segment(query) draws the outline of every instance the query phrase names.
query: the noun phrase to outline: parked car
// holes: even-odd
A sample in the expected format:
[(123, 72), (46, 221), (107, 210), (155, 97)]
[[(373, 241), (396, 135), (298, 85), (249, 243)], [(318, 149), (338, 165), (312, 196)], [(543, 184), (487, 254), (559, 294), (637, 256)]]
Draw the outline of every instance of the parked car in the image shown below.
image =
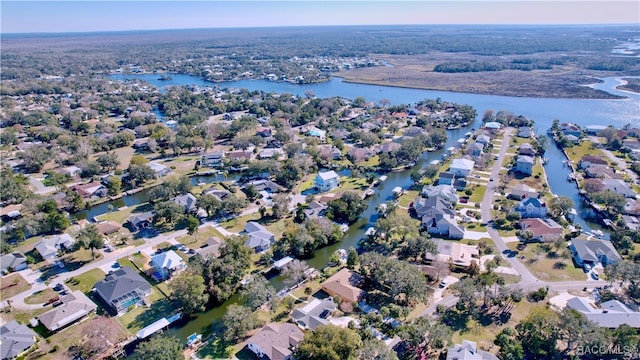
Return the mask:
[(583, 265), (583, 269), (585, 273), (588, 273), (592, 268), (591, 264), (587, 263), (584, 263)]
[(446, 279), (443, 279), (439, 285), (440, 288), (445, 288), (447, 286), (448, 282)]
[(591, 277), (595, 280), (599, 280), (599, 274), (597, 272), (593, 271), (591, 273)]
[(459, 199), (460, 203), (467, 203), (468, 201), (468, 199), (463, 197), (464, 198), (461, 198)]
[(59, 291), (63, 291), (64, 290), (64, 286), (61, 284), (60, 283), (56, 284), (53, 288), (53, 290), (59, 292)]

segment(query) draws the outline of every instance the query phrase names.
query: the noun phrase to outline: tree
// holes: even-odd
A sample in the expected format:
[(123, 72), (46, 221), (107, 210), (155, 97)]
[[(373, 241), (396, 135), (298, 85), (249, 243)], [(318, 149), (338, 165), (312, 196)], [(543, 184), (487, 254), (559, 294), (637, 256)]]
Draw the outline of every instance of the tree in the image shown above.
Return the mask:
[(194, 235), (195, 240), (197, 243), (197, 236), (198, 228), (200, 224), (200, 222), (197, 217), (194, 216), (189, 214), (185, 218), (186, 225), (187, 229), (189, 235)]
[(92, 259), (95, 259), (94, 252), (95, 248), (102, 248), (104, 245), (104, 240), (103, 236), (99, 231), (96, 225), (92, 223), (86, 225), (79, 231), (78, 236), (78, 240), (82, 243), (85, 248), (91, 249)]
[(286, 268), (282, 273), (283, 281), (285, 285), (289, 287), (300, 283), (305, 278), (304, 271), (308, 268), (307, 264), (303, 261), (295, 259), (289, 263)]
[(23, 161), (23, 166), (26, 171), (30, 173), (35, 173), (40, 171), (46, 163), (50, 160), (52, 155), (49, 150), (40, 146), (32, 146), (19, 153), (18, 155)]
[(275, 299), (276, 299), (276, 291), (264, 277), (259, 276), (255, 278), (240, 291), (241, 296), (244, 300), (245, 305), (254, 311), (261, 307), (263, 305), (269, 303)]
[(265, 321), (260, 319), (254, 314), (249, 307), (233, 304), (228, 307), (223, 319), (223, 324), (225, 329), (224, 336), (226, 340), (231, 341), (244, 337), (248, 331), (255, 329), (264, 325)]
[(128, 175), (127, 179), (130, 187), (134, 188), (145, 183), (146, 181), (151, 180), (155, 178), (155, 174), (154, 170), (147, 165), (131, 165), (128, 170)]
[(493, 343), (500, 347), (498, 354), (500, 359), (505, 360), (520, 360), (524, 358), (524, 351), (520, 342), (515, 338), (516, 332), (513, 328), (505, 327), (496, 337)]
[(51, 212), (46, 215), (46, 223), (52, 231), (57, 232), (61, 232), (65, 230), (70, 224), (69, 220), (67, 217), (60, 213), (55, 212)]
[(305, 333), (304, 337), (294, 352), (294, 358), (298, 359), (317, 360), (355, 360), (357, 356), (357, 350), (362, 345), (362, 341), (357, 333), (353, 330), (346, 328), (342, 328), (332, 325), (321, 325), (316, 328), (315, 332), (309, 332)]
[(291, 201), (290, 197), (283, 193), (281, 194), (279, 193), (273, 196), (272, 201), (273, 205), (272, 206), (273, 216), (280, 219), (286, 216), (289, 212), (289, 205)]
[(149, 163), (149, 160), (147, 159), (142, 155), (133, 155), (130, 160), (129, 168), (130, 167), (138, 165), (145, 165)]
[(358, 193), (351, 191), (347, 191), (338, 199), (332, 200), (328, 202), (327, 217), (332, 220), (339, 223), (354, 223), (368, 207), (367, 202), (362, 199)]
[(213, 300), (219, 303), (229, 298), (235, 290), (238, 284), (244, 277), (251, 264), (251, 257), (253, 250), (245, 246), (246, 237), (233, 236), (228, 238), (224, 245), (220, 249), (220, 257), (208, 257), (204, 264), (204, 270), (203, 272), (207, 289)]
[(244, 188), (245, 193), (249, 201), (253, 201), (257, 199), (260, 195), (260, 194), (255, 186), (256, 185), (250, 184)]
[(554, 197), (550, 202), (549, 208), (555, 217), (561, 217), (565, 216), (574, 205), (573, 201), (567, 197), (563, 196)]
[(174, 360), (184, 357), (183, 352), (184, 350), (182, 342), (177, 338), (164, 335), (155, 335), (148, 340), (141, 343), (137, 346), (134, 355), (134, 359), (139, 360)]
[(433, 319), (425, 317), (420, 317), (413, 320), (409, 323), (405, 324), (398, 328), (398, 335), (405, 340), (417, 359), (428, 358), (429, 355), (447, 346), (452, 337), (453, 331), (447, 325)]
[(212, 195), (208, 194), (203, 194), (197, 201), (197, 206), (203, 209), (207, 212), (208, 217), (213, 217), (219, 215), (222, 209), (222, 205), (218, 198)]
[(558, 353), (557, 346), (557, 342), (561, 337), (561, 332), (562, 324), (560, 323), (558, 314), (554, 310), (543, 308), (532, 308), (529, 313), (528, 317), (516, 326), (517, 334), (517, 340), (519, 340), (525, 353), (525, 358), (540, 359), (552, 359), (557, 357)]
[(154, 213), (155, 211), (154, 222), (157, 224), (164, 223), (169, 223), (173, 227), (184, 215), (184, 207), (172, 201), (164, 201), (154, 205)]
[(223, 209), (229, 214), (234, 215), (240, 212), (240, 210), (247, 206), (247, 201), (238, 197), (233, 194), (230, 194), (223, 199), (221, 203)]
[(171, 279), (168, 285), (171, 291), (171, 295), (178, 303), (184, 313), (189, 314), (204, 311), (209, 295), (205, 291), (204, 279), (201, 275), (193, 274), (187, 271), (183, 271)]
[(383, 342), (379, 340), (374, 338), (375, 339), (368, 339), (364, 340), (362, 346), (358, 349), (357, 354), (357, 360), (398, 360), (396, 353), (391, 349)]
[(359, 264), (359, 256), (355, 248), (354, 247), (350, 247), (348, 251), (347, 262), (347, 266), (351, 269), (352, 269), (357, 265)]
[(117, 195), (121, 192), (122, 186), (122, 179), (118, 176), (112, 175), (107, 178), (107, 182), (106, 186), (109, 194), (113, 196)]
[(609, 212), (614, 213), (622, 213), (626, 204), (626, 198), (622, 195), (617, 193), (610, 190), (606, 190), (598, 193), (591, 194), (591, 198), (597, 203), (604, 205)]
[(97, 162), (105, 171), (114, 170), (120, 165), (120, 161), (116, 152), (110, 152), (105, 154), (99, 155), (96, 159)]

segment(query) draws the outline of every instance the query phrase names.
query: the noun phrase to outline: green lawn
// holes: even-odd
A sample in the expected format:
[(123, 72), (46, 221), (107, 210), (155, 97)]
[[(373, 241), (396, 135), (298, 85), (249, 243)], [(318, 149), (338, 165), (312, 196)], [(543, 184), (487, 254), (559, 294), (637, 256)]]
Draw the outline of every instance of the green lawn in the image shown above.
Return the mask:
[(178, 238), (176, 240), (181, 243), (193, 249), (197, 249), (204, 245), (210, 237), (217, 237), (222, 240), (225, 238), (221, 233), (212, 226), (208, 226), (198, 230), (197, 234), (193, 235), (185, 235)]
[(116, 222), (120, 224), (124, 224), (134, 212), (141, 212), (150, 211), (152, 207), (149, 203), (142, 203), (135, 206), (128, 207), (121, 210), (116, 210), (102, 215), (97, 217), (98, 220), (112, 221)]
[(25, 303), (28, 304), (41, 304), (45, 302), (50, 299), (58, 296), (57, 292), (50, 288), (45, 289), (37, 292), (25, 298)]
[(31, 289), (31, 285), (18, 273), (14, 273), (4, 277), (0, 277), (0, 300), (4, 300), (11, 297), (28, 290)]
[(344, 177), (340, 179), (340, 186), (336, 188), (331, 190), (330, 192), (341, 192), (351, 190), (363, 190), (367, 188), (369, 184), (365, 178), (344, 178)]
[(85, 293), (90, 292), (96, 282), (103, 279), (106, 275), (100, 268), (95, 268), (90, 270), (75, 277), (68, 279), (65, 283), (73, 290), (79, 290)]
[(472, 187), (473, 192), (471, 196), (470, 194), (469, 200), (470, 202), (477, 203), (481, 203), (483, 199), (486, 192), (487, 188), (486, 186), (477, 186), (473, 188)]
[[(525, 259), (520, 260), (534, 275), (542, 280), (553, 281), (572, 281), (570, 280), (582, 281), (587, 280), (587, 276), (582, 269), (575, 267), (571, 259), (564, 259), (558, 256), (549, 256), (544, 250), (540, 248), (540, 244), (528, 244), (525, 249), (519, 252), (518, 256), (524, 255)], [(518, 243), (510, 243), (509, 248), (514, 248)]]
[(398, 202), (399, 206), (404, 207), (409, 207), (410, 203), (412, 202), (419, 196), (420, 192), (416, 190), (410, 190), (405, 192), (405, 194), (401, 196), (398, 200)]
[(366, 161), (365, 161), (363, 165), (369, 167), (375, 167), (379, 165), (380, 163), (379, 155), (376, 155), (371, 157)]
[(595, 148), (591, 148), (593, 143), (589, 140), (585, 140), (581, 144), (572, 146), (574, 147), (566, 148), (565, 150), (571, 161), (576, 165), (577, 165), (582, 157), (586, 155), (590, 155), (599, 156), (605, 159), (607, 159), (599, 149)]
[(151, 304), (149, 307), (141, 306), (133, 308), (122, 316), (118, 317), (118, 320), (122, 326), (126, 329), (129, 334), (133, 335), (146, 326), (164, 317), (172, 316), (176, 309), (171, 302), (162, 292), (157, 286), (153, 286), (152, 294), (147, 298)]
[(220, 223), (222, 227), (231, 232), (239, 232), (243, 230), (247, 222), (252, 221), (257, 221), (261, 219), (261, 216), (259, 212), (254, 212), (256, 213), (249, 214), (241, 217), (237, 217), (223, 223)]

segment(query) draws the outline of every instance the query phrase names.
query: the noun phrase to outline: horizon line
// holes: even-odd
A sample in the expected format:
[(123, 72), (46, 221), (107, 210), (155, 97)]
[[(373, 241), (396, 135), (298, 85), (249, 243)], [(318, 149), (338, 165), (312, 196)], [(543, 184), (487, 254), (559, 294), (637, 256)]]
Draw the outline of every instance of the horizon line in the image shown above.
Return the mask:
[(637, 26), (637, 23), (532, 23), (528, 24), (516, 23), (511, 24), (507, 23), (439, 23), (437, 24), (341, 24), (319, 25), (280, 25), (221, 27), (205, 27), (183, 28), (166, 28), (144, 29), (108, 30), (57, 31), (48, 32), (44, 31), (26, 32), (6, 32), (0, 31), (0, 35), (60, 35), (83, 34), (98, 34), (119, 33), (142, 32), (176, 31), (195, 30), (229, 30), (252, 29), (302, 28), (342, 27), (402, 27), (421, 26), (425, 27), (430, 26), (436, 27), (441, 26), (468, 26), (479, 27), (483, 26), (504, 27), (555, 27), (559, 26), (570, 27), (582, 27), (589, 26), (593, 27), (602, 26)]

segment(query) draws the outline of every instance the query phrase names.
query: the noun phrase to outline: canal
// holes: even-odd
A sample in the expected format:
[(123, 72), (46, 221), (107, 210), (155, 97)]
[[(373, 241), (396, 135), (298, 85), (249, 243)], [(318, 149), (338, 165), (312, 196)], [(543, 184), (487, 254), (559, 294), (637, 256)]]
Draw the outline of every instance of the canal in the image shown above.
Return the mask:
[[(424, 99), (436, 99), (474, 106), (478, 114), (476, 121), (466, 127), (448, 132), (449, 138), (442, 150), (424, 153), (416, 166), (423, 167), (435, 159), (441, 159), (444, 149), (456, 145), (456, 141), (469, 131), (480, 127), (482, 114), (487, 110), (511, 112), (534, 120), (536, 133), (543, 134), (550, 128), (554, 119), (576, 123), (583, 126), (595, 124), (610, 124), (616, 126), (640, 123), (640, 119), (637, 110), (640, 103), (640, 95), (623, 92), (627, 99), (615, 100), (595, 100), (526, 98), (471, 94), (348, 83), (337, 77), (325, 83), (300, 85), (262, 80), (245, 80), (222, 83), (208, 82), (194, 76), (174, 74), (171, 81), (159, 81), (156, 74), (137, 75), (112, 75), (111, 78), (120, 80), (138, 78), (146, 81), (164, 91), (170, 86), (178, 85), (217, 86), (223, 88), (243, 88), (268, 92), (287, 93), (304, 96), (304, 92), (310, 89), (319, 97), (339, 96), (350, 99), (363, 95), (367, 101), (389, 100), (393, 104), (412, 104)], [(387, 180), (377, 187), (375, 194), (367, 199), (368, 208), (357, 222), (351, 225), (342, 242), (314, 251), (312, 258), (305, 260), (309, 265), (318, 269), (325, 267), (330, 256), (339, 248), (356, 247), (368, 228), (374, 225), (378, 217), (376, 205), (393, 199), (392, 190), (396, 187), (409, 188), (412, 183), (409, 170), (387, 173)], [(564, 156), (550, 140), (545, 157), (549, 158), (546, 168), (551, 189), (556, 195), (571, 197), (579, 214), (575, 221), (586, 230), (599, 229), (598, 225), (590, 220), (592, 213), (582, 205), (575, 184), (566, 180), (569, 170), (562, 167)], [(192, 333), (208, 334), (213, 323), (221, 319), (229, 305), (239, 300), (237, 294), (219, 306), (197, 315), (182, 326), (171, 328), (170, 333), (184, 340)], [(135, 205), (148, 200), (148, 190), (116, 200), (112, 204), (113, 208)], [(619, 91), (610, 89), (619, 82), (612, 78), (593, 86), (620, 95)], [(109, 210), (108, 203), (86, 210), (85, 216), (91, 218)], [(216, 177), (205, 177), (201, 179), (193, 179), (194, 183), (215, 181)], [(281, 280), (277, 277), (270, 279), (277, 289), (282, 287)]]

